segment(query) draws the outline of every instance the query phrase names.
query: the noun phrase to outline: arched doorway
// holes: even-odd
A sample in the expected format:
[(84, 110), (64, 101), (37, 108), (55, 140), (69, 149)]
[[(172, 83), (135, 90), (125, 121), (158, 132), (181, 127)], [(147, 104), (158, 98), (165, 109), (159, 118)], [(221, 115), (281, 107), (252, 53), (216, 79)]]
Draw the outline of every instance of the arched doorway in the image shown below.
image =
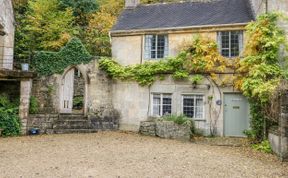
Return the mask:
[(62, 79), (60, 90), (60, 96), (61, 94), (60, 101), (60, 113), (73, 114), (86, 114), (86, 110), (87, 88), (87, 79), (81, 70), (77, 67), (74, 66), (67, 69), (64, 73)]

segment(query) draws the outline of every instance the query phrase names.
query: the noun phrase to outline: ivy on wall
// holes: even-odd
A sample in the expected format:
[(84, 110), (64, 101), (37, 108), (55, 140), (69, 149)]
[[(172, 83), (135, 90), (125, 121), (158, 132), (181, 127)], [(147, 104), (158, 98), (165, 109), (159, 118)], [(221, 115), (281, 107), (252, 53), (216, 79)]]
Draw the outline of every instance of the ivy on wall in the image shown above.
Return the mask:
[(138, 82), (141, 86), (148, 86), (153, 84), (157, 78), (162, 79), (164, 74), (171, 74), (175, 80), (184, 79), (188, 79), (191, 73), (202, 73), (211, 76), (212, 78), (216, 77), (214, 73), (220, 72), (224, 72), (228, 67), (234, 66), (232, 61), (225, 58), (220, 55), (218, 51), (216, 42), (207, 38), (197, 36), (192, 42), (183, 45), (183, 49), (178, 56), (165, 59), (157, 61), (146, 61), (146, 63), (129, 66), (123, 66), (119, 64), (114, 60), (110, 58), (104, 58), (100, 59), (99, 63), (100, 69), (104, 70), (108, 75), (114, 79), (125, 80), (134, 80)]
[(78, 38), (73, 38), (67, 43), (65, 47), (64, 47), (58, 52), (49, 52), (43, 51), (37, 52), (33, 60), (32, 64), (37, 73), (43, 76), (46, 76), (51, 75), (56, 73), (58, 74), (63, 73), (64, 69), (72, 65), (78, 65), (84, 63), (84, 64), (90, 62), (92, 59), (92, 57)]

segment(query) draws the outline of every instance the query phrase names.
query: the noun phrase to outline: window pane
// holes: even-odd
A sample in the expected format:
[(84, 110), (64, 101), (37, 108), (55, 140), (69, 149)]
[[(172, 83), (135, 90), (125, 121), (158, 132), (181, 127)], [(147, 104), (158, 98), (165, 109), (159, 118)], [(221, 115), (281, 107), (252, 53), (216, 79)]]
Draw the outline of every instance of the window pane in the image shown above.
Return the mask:
[(221, 52), (222, 52), (222, 56), (226, 57), (230, 57), (229, 54), (229, 49), (222, 49)]
[(164, 54), (165, 42), (165, 36), (163, 35), (158, 35), (157, 48), (157, 58), (164, 58)]
[(161, 110), (160, 112), (161, 100), (161, 95), (159, 95), (155, 94), (154, 96), (153, 94), (153, 115), (160, 115), (160, 114)]
[(203, 106), (201, 107), (196, 107), (195, 116), (195, 118), (203, 118)]
[(162, 115), (168, 115), (172, 113), (172, 96), (169, 94), (163, 94), (162, 97)]
[(151, 47), (153, 35), (146, 35), (145, 38), (145, 59), (150, 59), (151, 57)]
[(170, 115), (172, 112), (171, 113), (172, 109), (171, 105), (163, 105), (163, 111), (162, 115)]
[(204, 108), (203, 96), (198, 95), (197, 97), (196, 95), (196, 105), (195, 114), (195, 118), (203, 118), (203, 106)]
[(184, 104), (184, 106), (190, 106), (190, 107), (194, 106), (194, 98), (186, 98), (186, 96), (183, 100)]
[(231, 33), (231, 57), (239, 56), (239, 33), (238, 31), (234, 32), (236, 31), (232, 32)]
[(221, 43), (222, 49), (224, 48), (228, 48), (229, 50), (229, 32), (221, 32), (221, 37), (222, 45)]
[(188, 117), (191, 118), (195, 117), (194, 116), (194, 107), (185, 107), (184, 105), (183, 110), (183, 114)]
[(203, 95), (186, 95), (184, 96), (183, 97), (183, 114), (187, 116), (187, 117), (194, 118), (202, 118), (204, 117), (203, 113), (204, 107)]
[(187, 116), (188, 117), (193, 118), (194, 116), (194, 96), (184, 96), (183, 101), (183, 114)]

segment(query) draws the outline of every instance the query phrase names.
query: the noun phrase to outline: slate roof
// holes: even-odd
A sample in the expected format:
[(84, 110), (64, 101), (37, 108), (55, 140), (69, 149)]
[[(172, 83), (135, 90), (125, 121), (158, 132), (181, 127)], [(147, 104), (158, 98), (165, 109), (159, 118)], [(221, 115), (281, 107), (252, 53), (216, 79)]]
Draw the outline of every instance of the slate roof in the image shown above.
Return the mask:
[(212, 25), (220, 25), (240, 23), (247, 23), (254, 20), (254, 14), (249, 0), (216, 0), (208, 2), (193, 2), (171, 3), (164, 4), (142, 5), (138, 5), (137, 7), (130, 9), (124, 9), (122, 13), (119, 17), (116, 24), (111, 31), (112, 32), (131, 30), (157, 29), (162, 28), (181, 28), (197, 26)]

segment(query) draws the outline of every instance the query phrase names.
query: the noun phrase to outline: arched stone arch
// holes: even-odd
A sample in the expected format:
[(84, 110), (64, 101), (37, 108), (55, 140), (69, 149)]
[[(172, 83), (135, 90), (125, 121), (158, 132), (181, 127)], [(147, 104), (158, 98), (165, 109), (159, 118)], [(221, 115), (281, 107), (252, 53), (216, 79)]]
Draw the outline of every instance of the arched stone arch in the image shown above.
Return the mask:
[(76, 68), (81, 73), (85, 83), (84, 87), (83, 100), (83, 114), (86, 115), (87, 115), (88, 108), (87, 104), (88, 98), (88, 86), (90, 82), (90, 80), (87, 74), (87, 72), (86, 68), (82, 65), (72, 65), (74, 66), (70, 66), (65, 69), (61, 77), (61, 84), (59, 88), (60, 88), (60, 109), (59, 107), (60, 113), (72, 113), (73, 102), (74, 82), (74, 72)]

